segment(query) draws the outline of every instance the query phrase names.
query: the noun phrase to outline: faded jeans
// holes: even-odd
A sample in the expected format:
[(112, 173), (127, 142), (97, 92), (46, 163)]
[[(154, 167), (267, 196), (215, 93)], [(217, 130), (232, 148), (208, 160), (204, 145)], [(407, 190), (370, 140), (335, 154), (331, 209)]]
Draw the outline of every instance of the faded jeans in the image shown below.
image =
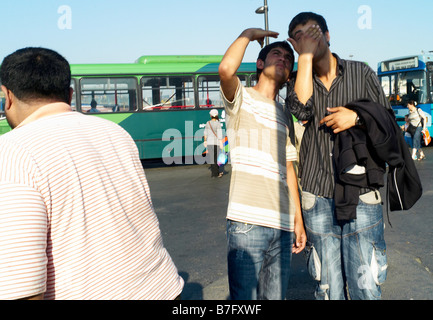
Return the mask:
[(387, 272), (386, 246), (384, 239), (384, 224), (381, 202), (379, 192), (377, 191), (361, 195), (356, 214), (356, 219), (345, 221), (337, 221), (334, 212), (334, 199), (319, 197), (307, 192), (303, 192), (302, 197), (303, 216), (306, 228), (308, 242), (306, 251), (307, 255), (307, 264), (310, 275), (317, 281), (315, 295), (318, 300), (324, 299), (341, 300), (345, 299), (360, 300), (374, 300), (382, 298), (380, 285), (385, 281)]
[(416, 129), (415, 133), (412, 140), (413, 144), (413, 148), (417, 150), (420, 150), (421, 148), (421, 144), (422, 132), (423, 128), (422, 126), (418, 126)]
[(230, 295), (231, 300), (284, 300), (288, 286), (290, 270), (292, 243), (294, 233), (266, 227), (227, 220), (228, 264), (228, 272)]

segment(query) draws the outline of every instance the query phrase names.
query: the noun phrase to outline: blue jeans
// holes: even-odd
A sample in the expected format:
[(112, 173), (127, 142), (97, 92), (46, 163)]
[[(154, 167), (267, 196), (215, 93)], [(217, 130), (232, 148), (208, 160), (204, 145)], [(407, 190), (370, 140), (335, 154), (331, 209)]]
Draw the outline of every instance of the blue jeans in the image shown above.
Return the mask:
[(418, 150), (421, 149), (421, 140), (423, 127), (422, 126), (418, 126), (416, 129), (415, 133), (413, 137), (413, 148)]
[(288, 286), (290, 269), (293, 233), (272, 228), (242, 223), (234, 221), (228, 220), (227, 225), (228, 259), (228, 272), (230, 296), (232, 300), (284, 300)]
[(412, 141), (412, 136), (410, 136), (404, 135), (404, 138), (407, 144), (411, 149), (413, 144)]
[(373, 192), (360, 197), (355, 219), (347, 221), (337, 221), (334, 212), (334, 199), (319, 197), (303, 191), (302, 197), (303, 215), (306, 228), (308, 242), (306, 251), (307, 255), (307, 264), (310, 275), (318, 282), (315, 293), (316, 299), (324, 299), (341, 300), (349, 298), (353, 300), (374, 300), (382, 298), (380, 285), (385, 281), (387, 272), (386, 246), (384, 239), (384, 224), (380, 197), (376, 198)]

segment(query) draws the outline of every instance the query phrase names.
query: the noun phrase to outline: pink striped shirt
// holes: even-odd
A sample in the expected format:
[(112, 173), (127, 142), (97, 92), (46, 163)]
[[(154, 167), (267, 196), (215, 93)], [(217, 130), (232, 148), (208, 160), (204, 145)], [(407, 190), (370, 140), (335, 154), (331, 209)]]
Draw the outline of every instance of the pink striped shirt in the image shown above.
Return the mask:
[(0, 138), (0, 299), (16, 299), (35, 295), (45, 292), (45, 299), (175, 299), (183, 289), (183, 281), (163, 244), (158, 222), (152, 203), (147, 181), (139, 159), (135, 143), (124, 130), (112, 122), (93, 116), (88, 116), (73, 112), (68, 112), (47, 116), (21, 125)]

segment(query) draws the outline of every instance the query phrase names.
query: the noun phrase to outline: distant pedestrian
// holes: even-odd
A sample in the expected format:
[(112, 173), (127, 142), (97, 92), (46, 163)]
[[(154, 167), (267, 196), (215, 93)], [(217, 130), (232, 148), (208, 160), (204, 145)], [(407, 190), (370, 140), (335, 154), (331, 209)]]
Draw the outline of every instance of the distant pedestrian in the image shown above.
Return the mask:
[(183, 281), (163, 244), (147, 181), (133, 139), (120, 127), (111, 121), (74, 112), (70, 108), (72, 93), (70, 88), (71, 76), (69, 64), (62, 56), (52, 50), (40, 48), (26, 48), (17, 51), (5, 58), (1, 65), (0, 73), (7, 120), (13, 130), (0, 136), (0, 299), (54, 299), (71, 300), (100, 299), (104, 300), (139, 299), (175, 299), (182, 291)]
[(297, 159), (296, 149), (290, 138), (290, 132), (293, 128), (292, 116), (285, 107), (276, 101), (276, 97), (281, 87), (288, 79), (294, 63), (293, 51), (288, 43), (284, 41), (272, 43), (261, 50), (257, 59), (258, 83), (252, 88), (245, 88), (236, 75), (247, 47), (253, 40), (263, 44), (264, 37), (277, 37), (277, 33), (254, 28), (245, 30), (230, 46), (222, 59), (219, 69), (221, 81), (221, 90), (226, 112), (226, 127), (230, 149), (232, 169), (227, 219), (228, 255), (228, 271), (230, 295), (232, 300), (273, 299), (284, 299), (288, 286), (292, 252), (299, 253), (305, 248), (306, 238), (301, 211), (297, 179), (293, 164)]
[(417, 103), (413, 100), (407, 102), (407, 107), (409, 110), (408, 118), (409, 122), (409, 126), (408, 130), (412, 137), (412, 160), (421, 160), (425, 159), (425, 155), (421, 147), (422, 132), (426, 129), (427, 122), (427, 118), (424, 113), (421, 109), (416, 107)]
[(223, 134), (220, 121), (219, 123), (218, 109), (212, 109), (210, 112), (211, 121), (210, 119), (206, 124), (204, 134), (204, 145), (207, 149), (206, 160), (209, 165), (210, 163), (211, 171), (211, 177), (214, 178), (218, 177), (222, 177), (223, 173), (218, 166), (217, 159), (220, 152), (223, 152)]

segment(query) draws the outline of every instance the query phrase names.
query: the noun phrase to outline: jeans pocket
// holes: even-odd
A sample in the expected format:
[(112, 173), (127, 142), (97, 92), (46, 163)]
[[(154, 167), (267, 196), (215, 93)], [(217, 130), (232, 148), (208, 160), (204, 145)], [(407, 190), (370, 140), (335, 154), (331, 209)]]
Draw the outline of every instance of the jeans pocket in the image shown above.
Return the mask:
[(381, 243), (376, 243), (373, 247), (371, 262), (370, 266), (372, 275), (375, 282), (378, 286), (384, 283), (386, 279), (387, 275), (387, 259), (385, 245)]
[(230, 234), (246, 234), (254, 228), (254, 225), (249, 224), (235, 221), (228, 220), (228, 225), (227, 232)]
[(307, 192), (303, 191), (305, 192), (302, 192), (302, 209), (308, 211), (312, 209), (315, 206), (316, 202), (316, 197), (314, 194)]
[(306, 247), (306, 258), (308, 271), (311, 276), (314, 280), (319, 281), (321, 280), (321, 262), (316, 250), (314, 246), (309, 244), (308, 249)]

